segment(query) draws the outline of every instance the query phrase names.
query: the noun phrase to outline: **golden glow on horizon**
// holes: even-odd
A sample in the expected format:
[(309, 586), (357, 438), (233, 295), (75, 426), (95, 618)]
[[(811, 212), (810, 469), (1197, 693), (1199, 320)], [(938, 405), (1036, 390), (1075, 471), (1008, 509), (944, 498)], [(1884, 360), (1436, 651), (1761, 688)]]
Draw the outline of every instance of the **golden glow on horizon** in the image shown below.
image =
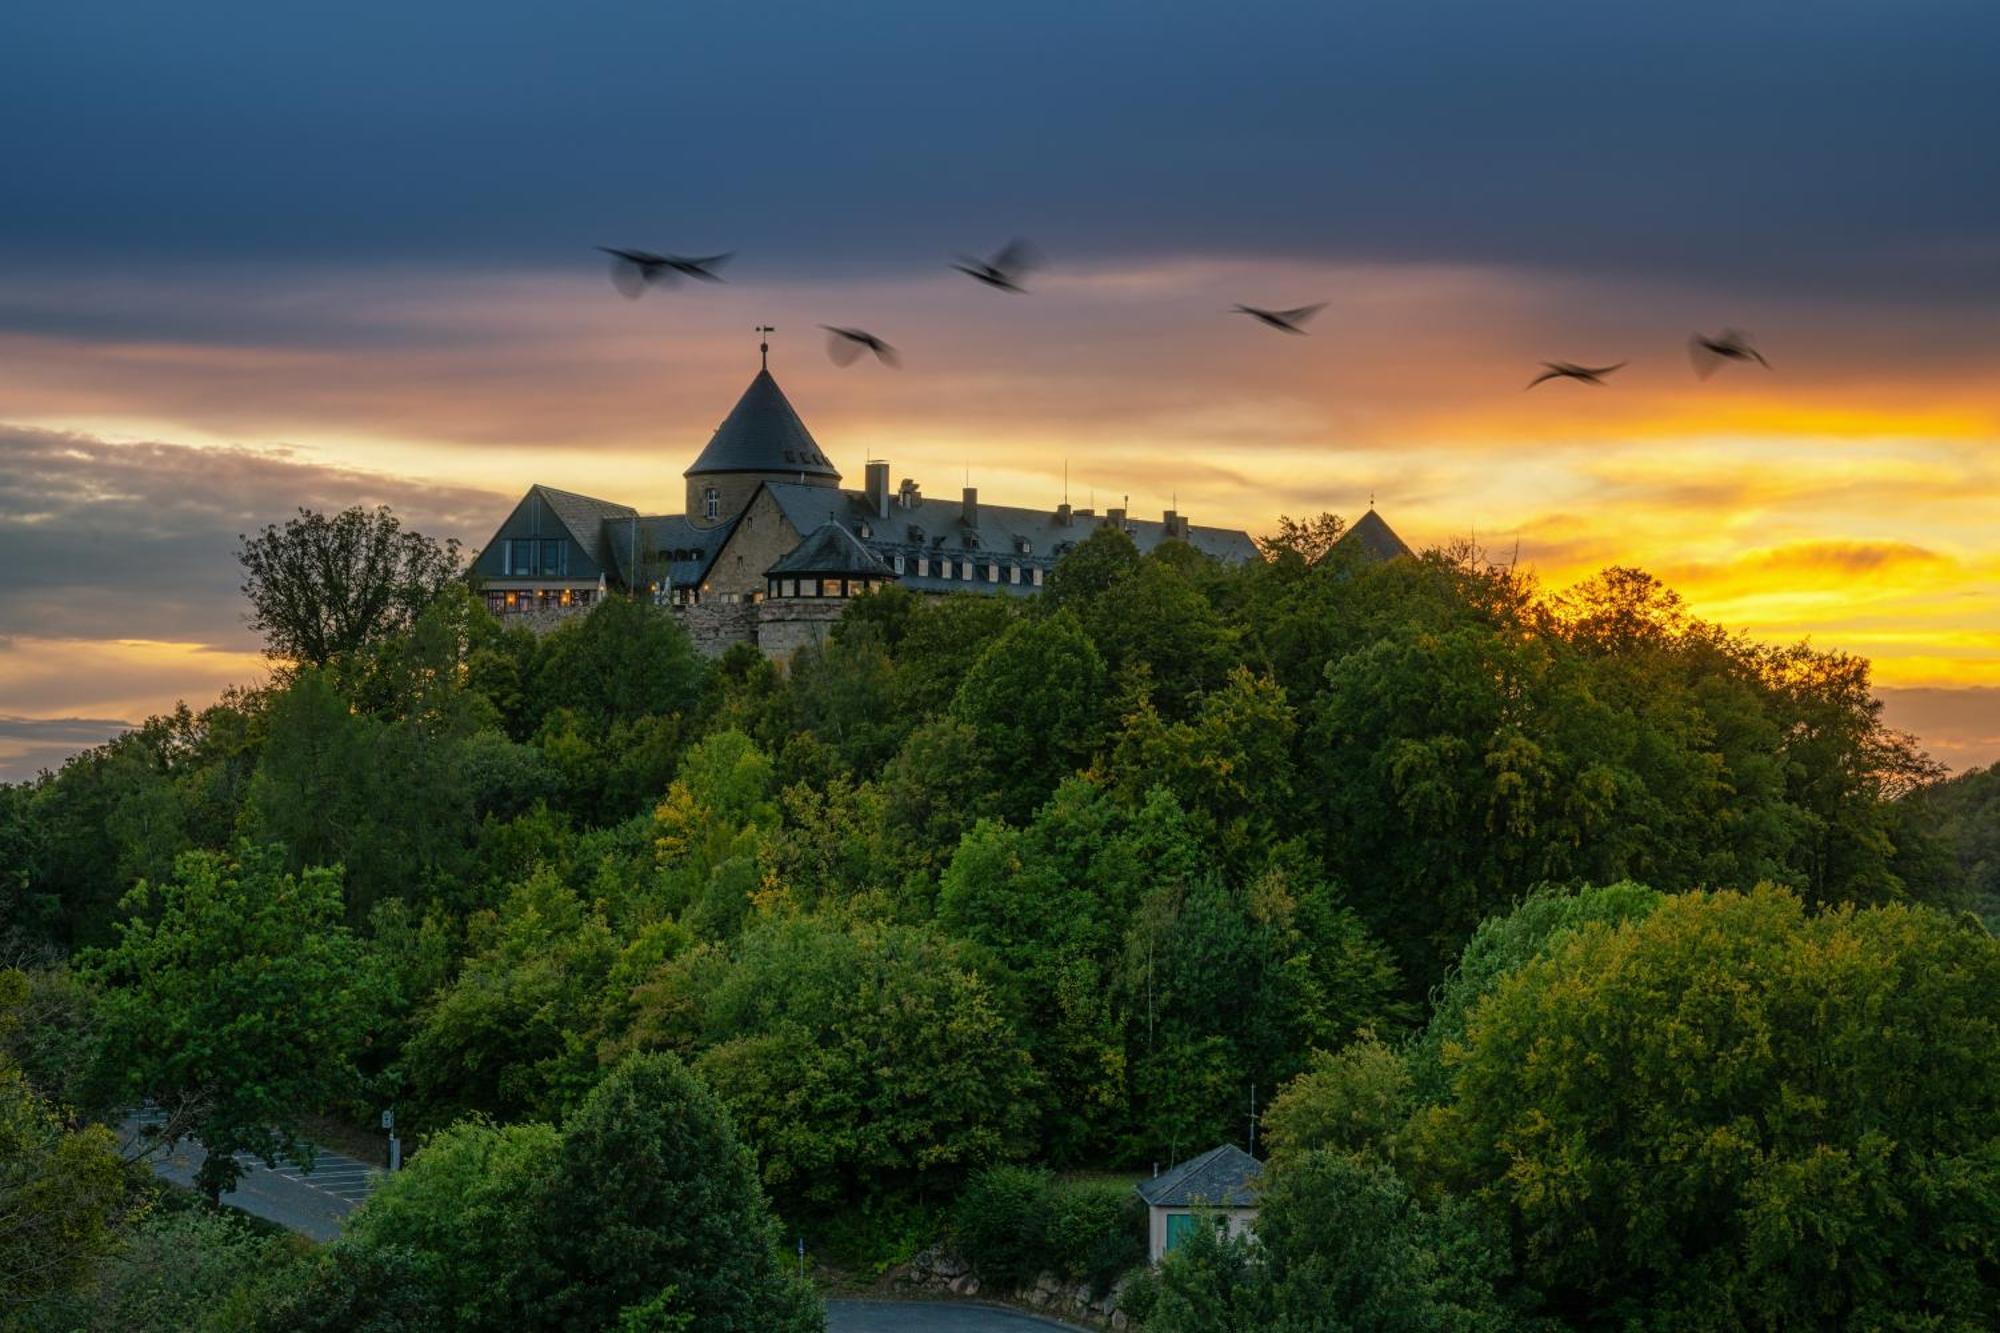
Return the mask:
[[(864, 457), (885, 457), (933, 498), (953, 502), (967, 475), (989, 502), (1053, 507), (1067, 466), (1071, 502), (1156, 517), (1171, 504), (1197, 523), (1268, 531), (1280, 514), (1360, 513), (1369, 500), (1416, 546), (1468, 535), (1556, 589), (1614, 563), (1645, 567), (1679, 590), (1696, 614), (1755, 636), (1868, 654), (1884, 686), (2000, 686), (2000, 422), (1988, 356), (1945, 350), (1983, 337), (1978, 314), (1911, 316), (1891, 348), (1866, 344), (1871, 312), (1821, 307), (1743, 312), (1778, 368), (1693, 380), (1681, 346), (1689, 330), (1737, 317), (1712, 295), (1466, 268), (1178, 260), (1048, 273), (1026, 299), (977, 292), (948, 276), (860, 284), (748, 282), (627, 304), (591, 275), (526, 275), (489, 283), (362, 280), (286, 297), (298, 310), (327, 306), (369, 337), (295, 348), (123, 340), (105, 345), (9, 334), (0, 368), (0, 420), (115, 438), (275, 449), (294, 461), (492, 492), (495, 522), (532, 481), (675, 513), (686, 467), (755, 367), (755, 323), (777, 323), (772, 366), (822, 445), (857, 486)], [(258, 657), (188, 645), (41, 641), (30, 667), (18, 639), (0, 655), (0, 713), (36, 672), (105, 673), (97, 702), (10, 711), (136, 715), (262, 672)], [(834, 371), (807, 330), (822, 319), (872, 327), (905, 349), (906, 371)], [(1522, 391), (1536, 361), (1602, 348), (1634, 362), (1603, 390), (1565, 384)], [(1273, 336), (1225, 313), (1232, 302), (1335, 297), (1307, 339)]]

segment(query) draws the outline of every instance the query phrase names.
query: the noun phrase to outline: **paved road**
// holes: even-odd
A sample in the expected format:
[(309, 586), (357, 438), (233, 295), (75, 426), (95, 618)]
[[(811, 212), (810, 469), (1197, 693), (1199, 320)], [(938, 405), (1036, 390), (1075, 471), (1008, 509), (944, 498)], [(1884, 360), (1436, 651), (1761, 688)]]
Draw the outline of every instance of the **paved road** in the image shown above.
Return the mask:
[[(235, 1190), (221, 1196), (225, 1203), (321, 1241), (333, 1239), (343, 1218), (367, 1197), (382, 1174), (381, 1168), (320, 1148), (310, 1173), (288, 1162), (272, 1170), (249, 1156), (237, 1155), (246, 1168)], [(157, 1174), (180, 1185), (191, 1185), (206, 1153), (197, 1145), (184, 1141), (169, 1152), (156, 1152), (150, 1160)], [(122, 1129), (129, 1153), (143, 1150), (143, 1129), (159, 1117), (141, 1114), (126, 1121)]]
[(998, 1307), (960, 1303), (913, 1301), (875, 1301), (834, 1299), (827, 1302), (828, 1333), (1045, 1333), (1050, 1329), (1067, 1329), (1073, 1326)]

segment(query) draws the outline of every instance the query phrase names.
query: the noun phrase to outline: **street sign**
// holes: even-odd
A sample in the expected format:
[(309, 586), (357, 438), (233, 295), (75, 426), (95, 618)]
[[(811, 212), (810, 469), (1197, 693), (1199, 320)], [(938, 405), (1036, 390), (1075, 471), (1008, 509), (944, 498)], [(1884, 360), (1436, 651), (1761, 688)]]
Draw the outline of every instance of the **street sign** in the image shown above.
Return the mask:
[(394, 1112), (391, 1110), (383, 1110), (381, 1118), (381, 1128), (384, 1130), (392, 1130), (394, 1127)]

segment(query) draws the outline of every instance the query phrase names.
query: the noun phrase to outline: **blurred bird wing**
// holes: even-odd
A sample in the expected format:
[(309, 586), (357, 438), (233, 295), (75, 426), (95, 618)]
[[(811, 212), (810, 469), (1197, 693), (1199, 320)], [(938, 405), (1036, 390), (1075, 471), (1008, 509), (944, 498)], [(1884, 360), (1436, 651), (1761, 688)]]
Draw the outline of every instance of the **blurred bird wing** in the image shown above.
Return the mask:
[(1745, 358), (1753, 360), (1769, 369), (1769, 363), (1755, 345), (1753, 336), (1745, 331), (1733, 329), (1725, 329), (1722, 335), (1722, 340), (1733, 344)]
[(1325, 301), (1306, 306), (1274, 312), (1282, 321), (1293, 324), (1301, 324), (1307, 322), (1326, 306)]
[(828, 335), (827, 351), (830, 359), (838, 366), (844, 367), (852, 365), (864, 352), (864, 344), (853, 336), (849, 331), (831, 326), (821, 326), (827, 329)]
[(1710, 341), (1698, 333), (1690, 337), (1688, 345), (1690, 360), (1694, 370), (1699, 379), (1705, 380), (1713, 374), (1724, 358), (1710, 345)]
[(691, 271), (711, 270), (727, 263), (733, 256), (734, 252), (725, 252), (711, 256), (688, 258), (679, 261), (678, 266)]
[(1524, 387), (1530, 389), (1543, 382), (1556, 378), (1570, 376), (1573, 372), (1550, 363), (1542, 363), (1549, 368), (1534, 378)]
[(893, 368), (900, 368), (901, 364), (900, 355), (895, 347), (876, 339), (872, 348), (879, 360)]
[(610, 265), (611, 280), (616, 290), (629, 299), (635, 299), (642, 295), (647, 285), (647, 275), (638, 263), (612, 250)]
[(990, 268), (1002, 275), (1018, 275), (1042, 266), (1042, 259), (1037, 249), (1024, 238), (1015, 238), (1002, 247), (990, 260)]
[(1624, 367), (1628, 363), (1622, 362), (1606, 366), (1593, 368), (1578, 368), (1583, 375), (1595, 377), (1610, 374)]

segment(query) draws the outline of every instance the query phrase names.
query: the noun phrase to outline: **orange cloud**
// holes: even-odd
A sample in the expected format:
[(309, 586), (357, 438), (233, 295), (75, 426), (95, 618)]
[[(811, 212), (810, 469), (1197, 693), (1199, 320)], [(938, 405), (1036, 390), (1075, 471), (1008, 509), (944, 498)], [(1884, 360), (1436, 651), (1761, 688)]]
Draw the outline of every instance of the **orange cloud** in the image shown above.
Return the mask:
[[(755, 365), (755, 324), (778, 324), (773, 366), (828, 453), (854, 476), (864, 457), (884, 457), (935, 493), (969, 479), (997, 502), (1054, 505), (1067, 475), (1071, 496), (1267, 531), (1279, 514), (1377, 507), (1417, 544), (1469, 535), (1557, 587), (1612, 563), (1644, 566), (1679, 587), (1698, 614), (1756, 635), (1869, 652), (1881, 681), (1909, 687), (2000, 683), (2000, 412), (1990, 386), (2000, 333), (1978, 309), (1759, 296), (1488, 267), (1172, 259), (1050, 268), (1026, 298), (983, 292), (953, 275), (732, 283), (622, 302), (595, 269), (471, 279), (366, 272), (276, 289), (257, 275), (217, 271), (45, 300), (88, 303), (95, 335), (0, 331), (0, 420), (206, 445), (282, 445), (295, 464), (453, 489), (452, 516), (482, 541), (475, 494), (512, 495), (539, 480), (668, 512), (679, 506), (685, 468)], [(1700, 383), (1684, 358), (1687, 332), (1739, 321), (1755, 329), (1776, 370), (1733, 367)], [(835, 370), (818, 349), (819, 322), (869, 326), (905, 350), (906, 370)], [(1296, 304), (1329, 299), (1309, 338), (1284, 338), (1227, 312), (1235, 302)], [(1539, 360), (1631, 360), (1606, 386), (1523, 386)]]

